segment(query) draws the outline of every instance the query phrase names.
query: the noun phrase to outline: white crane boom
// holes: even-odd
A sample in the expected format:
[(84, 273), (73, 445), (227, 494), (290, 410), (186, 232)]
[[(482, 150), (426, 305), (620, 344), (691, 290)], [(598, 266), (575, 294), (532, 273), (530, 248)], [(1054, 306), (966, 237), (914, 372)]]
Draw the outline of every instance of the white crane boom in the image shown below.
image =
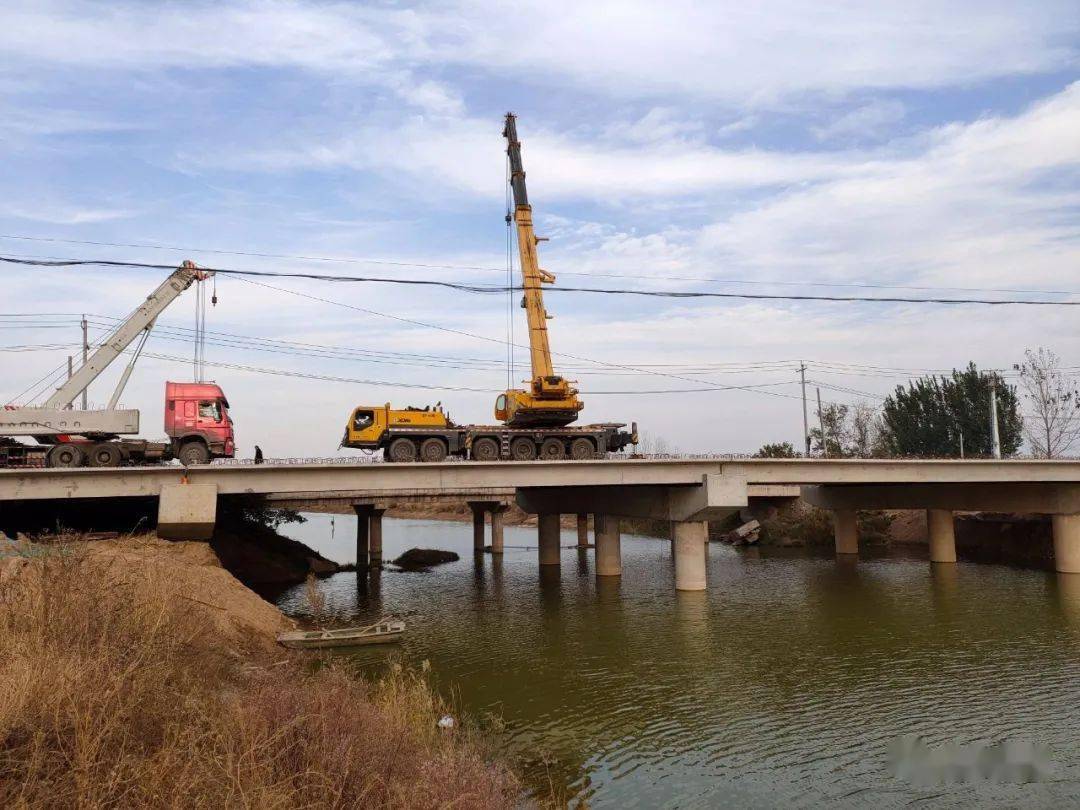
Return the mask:
[[(88, 359), (85, 363), (52, 394), (42, 407), (49, 409), (60, 409), (68, 406), (139, 336), (148, 332), (161, 312), (197, 279), (205, 278), (208, 274), (189, 261), (184, 261), (109, 337)], [(130, 366), (134, 364), (133, 360), (126, 371), (117, 390), (108, 407), (113, 409), (130, 373)]]

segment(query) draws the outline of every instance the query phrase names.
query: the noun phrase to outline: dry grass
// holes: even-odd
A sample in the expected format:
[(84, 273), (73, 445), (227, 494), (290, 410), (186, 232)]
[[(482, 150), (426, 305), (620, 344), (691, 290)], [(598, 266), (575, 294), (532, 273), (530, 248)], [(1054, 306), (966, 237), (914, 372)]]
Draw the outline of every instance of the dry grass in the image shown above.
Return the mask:
[(519, 802), (519, 785), (505, 770), (487, 763), (474, 738), (466, 730), (440, 731), (435, 723), (446, 708), (421, 677), (398, 671), (382, 683), (367, 684), (334, 665), (313, 669), (296, 658), (267, 654), (245, 659), (216, 644), (214, 608), (176, 594), (170, 587), (167, 567), (149, 566), (135, 576), (113, 577), (77, 546), (67, 546), (0, 576), (0, 807), (183, 807), (320, 808), (327, 807), (474, 808), (513, 807)]

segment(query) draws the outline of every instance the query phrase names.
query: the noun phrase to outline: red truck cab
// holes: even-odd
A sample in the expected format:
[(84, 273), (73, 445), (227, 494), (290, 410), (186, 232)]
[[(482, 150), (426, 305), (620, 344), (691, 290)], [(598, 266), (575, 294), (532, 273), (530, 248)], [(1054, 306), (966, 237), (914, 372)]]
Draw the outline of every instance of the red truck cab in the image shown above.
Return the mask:
[(173, 455), (186, 466), (209, 463), (212, 458), (232, 458), (235, 453), (235, 440), (233, 424), (228, 412), (229, 404), (220, 386), (214, 383), (166, 382), (165, 399), (165, 431), (171, 442)]

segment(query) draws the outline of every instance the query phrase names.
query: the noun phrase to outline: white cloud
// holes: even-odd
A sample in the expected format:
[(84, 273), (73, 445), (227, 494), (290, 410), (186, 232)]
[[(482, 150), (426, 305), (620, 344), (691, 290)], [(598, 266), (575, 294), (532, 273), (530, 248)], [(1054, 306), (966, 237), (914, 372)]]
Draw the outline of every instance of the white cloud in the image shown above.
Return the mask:
[(382, 70), (411, 70), (424, 65), (457, 65), (504, 76), (556, 79), (622, 98), (676, 94), (746, 105), (796, 99), (805, 92), (841, 93), (860, 88), (926, 88), (965, 84), (1005, 75), (1060, 70), (1076, 65), (1077, 52), (1067, 37), (1080, 29), (1080, 12), (1074, 2), (1051, 0), (1020, 6), (1005, 2), (910, 0), (867, 4), (854, 0), (826, 5), (805, 0), (783, 0), (768, 4), (633, 0), (581, 3), (574, 0), (523, 0), (510, 9), (495, 0), (474, 0), (392, 7), (287, 0), (171, 5), (54, 0), (8, 4), (0, 44), (10, 57), (56, 65), (146, 69), (191, 69), (250, 65), (295, 67), (372, 82)]
[(898, 123), (904, 119), (906, 112), (905, 105), (895, 100), (874, 100), (841, 115), (826, 125), (812, 128), (813, 135), (822, 141), (837, 139), (862, 138), (875, 137), (889, 132)]

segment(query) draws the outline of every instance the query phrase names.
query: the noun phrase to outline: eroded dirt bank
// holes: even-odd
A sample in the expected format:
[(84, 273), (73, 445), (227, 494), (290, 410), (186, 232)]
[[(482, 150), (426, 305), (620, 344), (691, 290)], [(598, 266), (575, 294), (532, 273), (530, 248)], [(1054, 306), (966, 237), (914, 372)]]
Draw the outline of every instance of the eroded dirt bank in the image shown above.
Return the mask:
[(170, 543), (147, 535), (89, 542), (70, 535), (44, 543), (0, 542), (0, 806), (8, 807), (409, 807), (516, 807), (520, 785), (504, 767), (494, 764), (481, 738), (464, 723), (449, 733), (436, 727), (439, 716), (451, 710), (418, 676), (397, 672), (380, 681), (364, 681), (337, 664), (313, 668), (308, 660), (276, 646), (275, 634), (292, 622), (227, 572), (206, 543)]

